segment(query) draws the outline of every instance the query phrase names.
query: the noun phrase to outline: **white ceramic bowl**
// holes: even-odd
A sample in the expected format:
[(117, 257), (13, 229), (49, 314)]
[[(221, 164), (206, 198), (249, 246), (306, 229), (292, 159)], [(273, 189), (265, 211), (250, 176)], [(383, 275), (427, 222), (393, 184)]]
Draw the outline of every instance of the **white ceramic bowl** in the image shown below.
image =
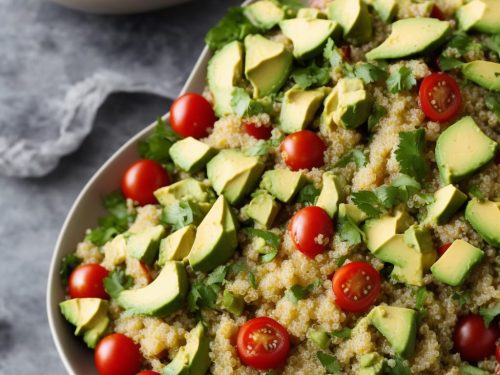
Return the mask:
[(190, 0), (51, 0), (54, 2), (61, 5), (74, 9), (89, 12), (103, 14), (126, 14), (150, 11), (162, 8), (189, 1)]

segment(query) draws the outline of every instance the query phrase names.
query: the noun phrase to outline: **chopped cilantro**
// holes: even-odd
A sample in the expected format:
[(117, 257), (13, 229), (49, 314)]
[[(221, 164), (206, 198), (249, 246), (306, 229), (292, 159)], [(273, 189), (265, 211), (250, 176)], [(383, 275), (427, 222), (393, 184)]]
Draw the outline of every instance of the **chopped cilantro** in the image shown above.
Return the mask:
[(400, 175), (393, 179), (391, 183), (392, 186), (399, 188), (400, 192), (399, 194), (402, 194), (401, 199), (403, 202), (409, 200), (410, 196), (416, 193), (421, 189), (421, 185), (418, 181), (411, 177), (404, 174), (400, 174)]
[(330, 79), (329, 68), (324, 67), (320, 67), (314, 62), (308, 66), (301, 68), (295, 69), (291, 76), (298, 86), (303, 89), (306, 89), (310, 87), (322, 86), (328, 83)]
[(341, 65), (343, 60), (342, 54), (339, 50), (335, 45), (334, 41), (332, 39), (328, 39), (323, 51), (323, 56), (330, 64), (332, 68), (335, 68)]
[(201, 310), (203, 308), (215, 308), (216, 306), (217, 299), (221, 291), (222, 284), (225, 282), (225, 278), (227, 274), (229, 266), (227, 265), (222, 265), (213, 270), (206, 278), (196, 281), (192, 286), (188, 294), (187, 300), (187, 304), (189, 311), (194, 312)]
[(411, 375), (411, 371), (401, 358), (397, 357), (396, 359), (395, 357), (395, 363), (394, 367), (386, 366), (385, 365), (385, 369), (384, 374), (389, 375)]
[(367, 163), (368, 159), (366, 154), (363, 150), (356, 148), (357, 149), (353, 149), (346, 153), (339, 159), (335, 165), (335, 167), (339, 167), (341, 168), (346, 166), (351, 162), (355, 162), (356, 166), (358, 169), (365, 166)]
[(316, 188), (313, 184), (306, 184), (299, 192), (297, 198), (297, 202), (300, 203), (307, 203), (314, 204), (316, 200), (320, 193), (320, 190)]
[(373, 64), (369, 63), (361, 63), (354, 66), (354, 70), (356, 77), (360, 78), (365, 84), (369, 84), (369, 83), (381, 81), (386, 79), (388, 74), (385, 70)]
[(348, 339), (351, 337), (352, 329), (346, 327), (339, 330), (331, 332), (331, 336), (337, 337), (343, 339)]
[(500, 57), (500, 34), (495, 34), (485, 40), (483, 44), (489, 49), (494, 52)]
[(481, 44), (480, 44), (464, 32), (460, 31), (455, 33), (452, 38), (448, 43), (446, 47), (456, 49), (458, 53), (462, 56), (466, 54), (467, 52), (472, 51), (478, 51), (482, 50)]
[(480, 200), (484, 200), (485, 198), (484, 194), (480, 191), (480, 189), (478, 185), (471, 185), (468, 190), (469, 195), (472, 197), (474, 197)]
[(249, 237), (259, 237), (265, 240), (267, 244), (274, 248), (278, 249), (280, 242), (280, 236), (272, 232), (254, 228), (247, 227), (242, 229), (242, 232)]
[(338, 217), (338, 232), (341, 240), (348, 243), (349, 247), (350, 246), (356, 245), (362, 242), (365, 238), (365, 234), (349, 216)]
[(161, 223), (172, 226), (176, 230), (184, 227), (189, 224), (193, 224), (198, 225), (203, 218), (204, 214), (200, 207), (196, 203), (189, 201), (183, 201), (167, 206), (163, 210), (160, 219)]
[(360, 191), (352, 194), (352, 200), (355, 205), (366, 213), (369, 217), (378, 217), (383, 212), (383, 208), (377, 196), (374, 192), (368, 191)]
[(379, 122), (387, 113), (386, 108), (381, 105), (375, 103), (373, 107), (372, 112), (368, 118), (367, 126), (368, 126), (368, 131), (373, 132)]
[(342, 255), (344, 256), (339, 257), (336, 262), (336, 266), (340, 268), (345, 262), (347, 259), (347, 255)]
[(248, 274), (248, 279), (253, 288), (255, 289), (257, 288), (257, 284), (255, 274), (253, 272), (249, 271)]
[(425, 143), (425, 130), (421, 128), (414, 131), (402, 132), (399, 135), (399, 145), (395, 152), (396, 158), (400, 166), (401, 172), (417, 179), (418, 181), (422, 181), (427, 175), (429, 168), (425, 159), (424, 153)]
[(497, 302), (496, 304), (489, 308), (483, 307), (481, 307), (479, 311), (484, 320), (486, 326), (488, 327), (493, 320), (496, 316), (500, 315), (500, 302)]
[(417, 310), (421, 310), (423, 307), (425, 303), (425, 301), (427, 297), (427, 293), (428, 293), (425, 287), (423, 286), (422, 286), (417, 289), (416, 288), (415, 295), (416, 300), (415, 303), (415, 307)]
[(417, 82), (412, 72), (408, 67), (402, 66), (396, 71), (390, 74), (386, 81), (387, 86), (388, 90), (392, 93), (396, 93), (402, 91), (408, 90), (415, 86)]
[(126, 274), (124, 270), (120, 268), (116, 268), (116, 269), (110, 272), (107, 277), (103, 279), (103, 284), (105, 289), (109, 296), (113, 298), (117, 298), (120, 293), (124, 290), (129, 289), (133, 285), (134, 281), (132, 277)]
[(231, 94), (231, 107), (236, 115), (240, 117), (248, 117), (260, 114), (261, 113), (268, 113), (272, 112), (272, 102), (271, 98), (267, 97), (262, 98), (255, 100), (251, 98), (249, 93), (245, 89), (241, 88), (234, 88)]
[(331, 374), (340, 373), (342, 369), (342, 368), (339, 361), (337, 360), (335, 356), (328, 354), (324, 352), (318, 351), (317, 353), (317, 357), (320, 362), (326, 370), (327, 374)]
[(500, 118), (500, 101), (497, 96), (496, 96), (492, 94), (486, 97), (485, 101), (486, 107), (496, 115), (499, 120)]
[(446, 55), (442, 55), (439, 57), (438, 64), (439, 66), (442, 71), (447, 71), (455, 69), (460, 67), (465, 64), (461, 61), (454, 58), (445, 56)]
[(293, 285), (290, 289), (287, 290), (285, 294), (289, 300), (293, 302), (295, 304), (300, 300), (307, 298), (310, 293), (319, 286), (321, 285), (321, 281), (319, 279), (305, 287), (303, 287), (297, 284)]
[(73, 254), (68, 254), (61, 259), (59, 274), (63, 287), (67, 286), (69, 276), (74, 269), (82, 262), (82, 259)]
[(466, 291), (462, 292), (456, 292), (452, 295), (452, 299), (457, 301), (460, 306), (462, 306), (470, 302), (470, 293), (469, 291)]
[(144, 141), (139, 142), (139, 153), (141, 158), (154, 160), (164, 164), (168, 163), (171, 159), (169, 154), (169, 150), (173, 143), (180, 139), (178, 135), (166, 125), (162, 118), (158, 118), (156, 126), (152, 134)]

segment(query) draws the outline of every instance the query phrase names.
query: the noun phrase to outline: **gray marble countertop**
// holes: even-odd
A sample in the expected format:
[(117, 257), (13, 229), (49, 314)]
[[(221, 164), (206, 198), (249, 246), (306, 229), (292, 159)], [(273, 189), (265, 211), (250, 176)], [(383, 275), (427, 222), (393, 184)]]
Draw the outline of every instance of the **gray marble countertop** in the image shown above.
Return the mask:
[[(56, 169), (44, 178), (19, 179), (0, 177), (0, 250), (1, 254), (0, 269), (0, 374), (64, 374), (65, 370), (57, 354), (50, 334), (46, 315), (45, 292), (49, 263), (58, 232), (75, 198), (86, 182), (103, 162), (129, 138), (148, 124), (158, 115), (167, 111), (170, 104), (169, 100), (152, 95), (118, 94), (110, 96), (98, 113), (93, 131), (76, 152), (64, 158)], [(183, 66), (176, 67), (183, 75), (176, 84), (179, 91), (203, 46), (203, 34), (225, 11), (227, 7), (239, 4), (234, 0), (199, 0), (159, 12), (141, 15), (121, 17), (109, 17), (80, 14), (39, 0), (25, 1), (15, 1), (19, 5), (26, 3), (38, 7), (37, 16), (48, 24), (44, 27), (55, 27), (60, 20), (74, 24), (75, 29), (85, 26), (86, 32), (96, 36), (114, 29), (121, 29), (122, 41), (145, 26), (158, 25), (162, 32), (168, 32), (170, 24), (177, 37), (165, 39), (168, 44), (161, 53), (180, 53), (178, 60)], [(113, 49), (108, 45), (96, 45), (94, 52), (111, 59), (124, 59), (123, 55), (117, 53), (120, 43)], [(65, 65), (77, 77), (87, 70), (85, 58)], [(127, 43), (121, 43), (129, 49), (126, 58), (132, 60), (140, 57), (141, 46), (130, 47)], [(0, 0), (0, 12), (8, 10), (8, 0)], [(20, 19), (19, 27), (27, 28), (31, 25)], [(4, 51), (0, 43), (1, 56), (14, 51)], [(78, 33), (71, 36), (76, 40)], [(48, 84), (52, 77), (46, 77)]]

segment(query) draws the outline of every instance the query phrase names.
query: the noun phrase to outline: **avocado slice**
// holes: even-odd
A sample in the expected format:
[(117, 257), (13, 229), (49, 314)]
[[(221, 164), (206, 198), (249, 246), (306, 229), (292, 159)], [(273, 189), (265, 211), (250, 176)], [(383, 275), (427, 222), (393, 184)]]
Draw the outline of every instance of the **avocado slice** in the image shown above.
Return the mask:
[(303, 90), (297, 87), (293, 87), (285, 92), (282, 104), (280, 119), (280, 127), (283, 132), (288, 133), (293, 133), (305, 129), (313, 119), (325, 96), (325, 89), (321, 88), (313, 90)]
[(204, 143), (192, 137), (188, 137), (174, 143), (169, 150), (169, 153), (173, 161), (178, 167), (187, 172), (196, 172), (204, 168), (206, 164), (217, 152), (215, 149)]
[(74, 334), (77, 335), (82, 335), (85, 342), (89, 348), (95, 348), (98, 341), (105, 333), (109, 325), (110, 321), (108, 314), (108, 301), (97, 298), (76, 298), (64, 301), (59, 304), (62, 315), (66, 318), (67, 321), (76, 326)]
[(373, 32), (372, 27), (372, 20), (365, 3), (361, 0), (335, 0), (334, 2), (330, 3), (327, 9), (328, 18), (339, 23), (343, 30), (343, 35), (345, 39), (349, 39), (358, 44), (362, 44), (368, 42), (372, 37)]
[(301, 172), (296, 172), (283, 169), (267, 170), (263, 176), (260, 187), (266, 190), (283, 203), (288, 203), (305, 184), (306, 180)]
[(498, 146), (496, 142), (485, 135), (470, 116), (466, 116), (442, 132), (438, 138), (435, 149), (436, 159), (440, 175), (441, 181), (445, 184), (458, 182), (471, 175), (494, 158)]
[(208, 210), (214, 200), (215, 196), (213, 192), (208, 185), (193, 178), (186, 178), (170, 185), (161, 188), (155, 191), (154, 194), (158, 201), (163, 206), (168, 206), (176, 204), (182, 201), (190, 201), (199, 203), (201, 208)]
[(116, 300), (119, 306), (125, 309), (128, 313), (155, 316), (165, 316), (170, 314), (179, 309), (182, 305), (188, 290), (189, 284), (185, 267), (183, 263), (175, 261), (167, 261), (156, 278), (148, 285), (142, 288), (121, 291)]
[(288, 79), (291, 69), (293, 60), (292, 53), (287, 49), (283, 43), (272, 41), (260, 35), (247, 35), (244, 42), (246, 52), (245, 57), (245, 76), (251, 83), (253, 87), (253, 98), (259, 98), (278, 92)]
[(259, 0), (249, 5), (244, 7), (244, 14), (250, 21), (253, 25), (261, 29), (268, 30), (276, 26), (279, 22), (285, 18), (285, 13), (283, 9), (275, 1), (267, 0)]
[(432, 223), (440, 225), (447, 223), (450, 219), (460, 208), (467, 200), (467, 196), (453, 185), (450, 184), (438, 190), (434, 194), (434, 202), (430, 204), (427, 210), (427, 216), (423, 223)]
[(161, 240), (159, 248), (159, 255), (157, 263), (159, 266), (163, 266), (168, 261), (183, 261), (188, 255), (194, 242), (196, 231), (195, 225), (190, 224), (172, 233), (165, 238)]
[(333, 35), (335, 36), (340, 34), (341, 29), (338, 23), (334, 21), (315, 18), (295, 18), (281, 21), (279, 25), (284, 35), (293, 42), (293, 54), (296, 59), (300, 60), (309, 59), (321, 53), (325, 44), (329, 37)]
[(229, 206), (222, 194), (214, 204), (198, 227), (194, 242), (188, 257), (189, 264), (196, 271), (208, 272), (220, 265), (226, 263), (234, 254), (237, 244), (236, 223)]
[(462, 30), (467, 31), (471, 29), (486, 33), (496, 34), (500, 33), (500, 8), (498, 0), (473, 0), (462, 6), (457, 10), (456, 15), (459, 29)]
[(397, 10), (397, 0), (373, 0), (372, 6), (382, 20), (382, 21), (386, 23), (391, 22), (396, 14)]
[[(428, 229), (424, 227), (417, 224), (412, 224), (404, 233), (404, 241), (406, 245), (414, 249), (420, 253), (427, 253), (432, 252), (434, 248), (432, 239), (431, 234)], [(430, 262), (433, 263), (434, 261)]]
[(222, 305), (224, 309), (233, 314), (237, 316), (241, 315), (244, 309), (245, 305), (244, 299), (240, 296), (236, 296), (228, 290), (224, 290), (222, 301)]
[(296, 18), (304, 18), (308, 19), (315, 18), (323, 19), (326, 18), (326, 14), (320, 11), (319, 9), (315, 8), (300, 8), (297, 13)]
[(453, 286), (458, 286), (462, 284), (474, 266), (480, 262), (484, 256), (484, 252), (463, 240), (455, 240), (442, 256), (432, 265), (431, 272), (436, 279), (446, 284)]
[(500, 92), (500, 64), (494, 62), (479, 60), (477, 60), (464, 64), (461, 69), (464, 76), (469, 80), (488, 90)]
[(383, 356), (376, 352), (372, 352), (364, 355), (360, 358), (359, 362), (360, 368), (356, 374), (359, 375), (381, 375), (384, 368), (385, 361)]
[(215, 54), (209, 61), (207, 69), (207, 79), (208, 87), (212, 95), (214, 103), (214, 109), (217, 116), (222, 117), (233, 113), (231, 102), (233, 91), (243, 77), (243, 44), (237, 40), (227, 44), (218, 51)]
[(367, 60), (388, 59), (392, 59), (412, 56), (418, 54), (424, 54), (433, 50), (443, 44), (451, 33), (451, 28), (449, 22), (431, 18), (420, 17), (422, 18), (408, 18), (396, 21), (392, 25), (392, 31), (388, 38), (379, 46), (369, 51), (366, 55)]
[(258, 156), (248, 156), (239, 150), (229, 149), (224, 149), (207, 164), (207, 176), (218, 195), (222, 194), (232, 204), (240, 202), (242, 198), (254, 189), (264, 169), (264, 165)]
[(260, 191), (254, 194), (252, 199), (247, 205), (242, 208), (242, 212), (247, 216), (252, 219), (256, 222), (263, 226), (267, 228), (271, 227), (278, 213), (280, 206), (278, 202), (276, 202), (273, 196), (265, 191)]
[(344, 190), (346, 183), (346, 181), (344, 177), (337, 175), (330, 171), (328, 171), (322, 174), (322, 188), (315, 205), (320, 207), (324, 209), (332, 219), (334, 217), (337, 211), (338, 204), (345, 198)]
[(495, 202), (488, 200), (481, 201), (475, 198), (474, 198), (466, 205), (465, 218), (487, 243), (495, 247), (500, 248), (500, 202)]
[(415, 346), (417, 326), (417, 312), (413, 309), (391, 306), (381, 305), (372, 309), (368, 315), (368, 318), (373, 326), (386, 338), (396, 353), (405, 358), (409, 357), (413, 354)]
[(394, 216), (386, 215), (379, 218), (370, 219), (365, 222), (363, 229), (366, 236), (366, 244), (369, 250), (374, 253), (383, 245), (392, 238), (396, 234), (404, 232), (410, 225), (410, 218), (406, 211), (397, 210)]
[(372, 101), (364, 87), (363, 81), (358, 78), (341, 78), (331, 92), (326, 98), (324, 102), (324, 109), (322, 117), (323, 123), (329, 126), (333, 123), (344, 128), (351, 129), (355, 128), (366, 122), (371, 112)]
[(181, 347), (174, 358), (162, 371), (162, 375), (204, 375), (209, 369), (211, 362), (209, 356), (209, 340), (206, 334), (203, 324), (200, 321), (188, 334), (185, 346)]
[(139, 233), (130, 235), (130, 236), (127, 240), (127, 251), (128, 255), (150, 265), (154, 263), (158, 254), (160, 240), (165, 236), (165, 229), (161, 224), (147, 229)]
[(366, 220), (367, 218), (367, 214), (356, 206), (356, 205), (348, 203), (340, 203), (338, 211), (339, 215), (339, 218), (350, 217), (348, 218), (352, 219), (355, 224), (359, 224)]

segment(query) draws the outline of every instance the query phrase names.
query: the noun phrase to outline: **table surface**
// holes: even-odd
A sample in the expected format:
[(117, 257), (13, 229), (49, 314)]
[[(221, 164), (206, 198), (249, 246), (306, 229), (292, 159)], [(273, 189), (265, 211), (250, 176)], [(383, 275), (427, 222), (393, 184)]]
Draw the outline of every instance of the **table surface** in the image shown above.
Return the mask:
[[(170, 100), (147, 94), (135, 95), (117, 93), (108, 99), (98, 113), (93, 131), (84, 142), (78, 151), (64, 158), (56, 169), (46, 177), (27, 179), (0, 178), (0, 235), (0, 250), (2, 258), (0, 264), (0, 374), (12, 374), (12, 369), (21, 374), (65, 374), (64, 369), (55, 349), (49, 330), (46, 314), (45, 293), (49, 264), (57, 236), (64, 219), (80, 190), (101, 164), (128, 139), (159, 115), (167, 111), (170, 104)], [(119, 28), (127, 24), (139, 25), (141, 21), (158, 24), (175, 20), (173, 26), (178, 37), (176, 41), (166, 46), (162, 53), (181, 50), (186, 52), (182, 69), (185, 81), (203, 45), (203, 37), (206, 30), (224, 13), (228, 6), (238, 5), (238, 0), (200, 0), (152, 14), (121, 17), (109, 17), (110, 23), (105, 22), (107, 17), (85, 15), (41, 1), (38, 10), (40, 19), (44, 19), (44, 14), (50, 14), (50, 19), (64, 18), (66, 22), (73, 22), (75, 27), (96, 20), (94, 31), (97, 35), (110, 27)], [(182, 35), (189, 35), (189, 41), (197, 41), (190, 49), (175, 47), (184, 43)], [(85, 61), (80, 61), (74, 67), (76, 72), (80, 67)], [(189, 23), (192, 19), (196, 19), (196, 28)], [(133, 37), (134, 27), (126, 30)], [(31, 27), (24, 23), (21, 27)]]

